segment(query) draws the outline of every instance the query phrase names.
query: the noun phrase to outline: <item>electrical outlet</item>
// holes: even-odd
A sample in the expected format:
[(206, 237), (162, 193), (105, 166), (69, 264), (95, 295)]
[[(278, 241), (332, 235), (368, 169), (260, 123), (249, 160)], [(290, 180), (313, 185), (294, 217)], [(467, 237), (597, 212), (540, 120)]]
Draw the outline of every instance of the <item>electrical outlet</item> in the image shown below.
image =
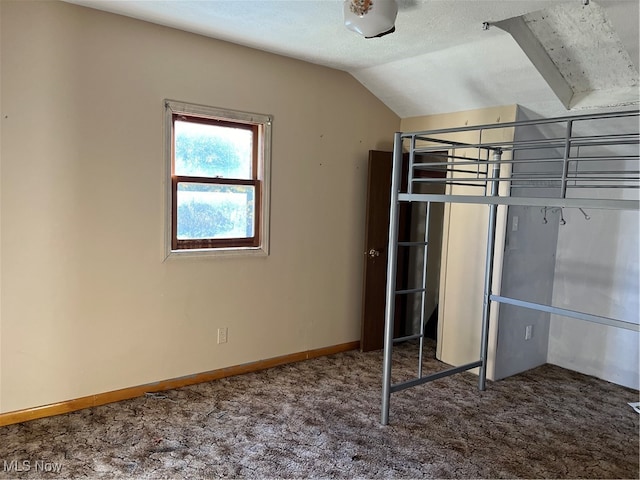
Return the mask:
[(218, 328), (218, 334), (217, 343), (220, 344), (227, 343), (228, 339), (228, 329), (229, 328), (226, 327), (222, 328)]
[(532, 338), (533, 334), (533, 326), (531, 325), (527, 325), (525, 328), (525, 340), (529, 340)]

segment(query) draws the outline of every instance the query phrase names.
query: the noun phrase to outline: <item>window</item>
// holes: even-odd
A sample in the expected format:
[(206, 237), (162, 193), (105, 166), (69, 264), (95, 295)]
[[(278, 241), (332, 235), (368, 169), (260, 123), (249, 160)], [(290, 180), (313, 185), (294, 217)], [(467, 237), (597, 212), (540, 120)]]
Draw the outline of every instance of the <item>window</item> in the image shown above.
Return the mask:
[(170, 173), (167, 195), (167, 253), (210, 254), (251, 253), (268, 254), (269, 173), (271, 120), (269, 116), (220, 109), (166, 100), (165, 107), (167, 168)]

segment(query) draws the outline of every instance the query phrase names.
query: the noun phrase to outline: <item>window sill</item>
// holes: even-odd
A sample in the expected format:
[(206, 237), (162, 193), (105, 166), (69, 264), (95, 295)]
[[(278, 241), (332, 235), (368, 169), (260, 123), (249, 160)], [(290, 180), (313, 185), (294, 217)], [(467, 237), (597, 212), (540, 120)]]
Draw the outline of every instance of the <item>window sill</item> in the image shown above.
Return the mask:
[(199, 249), (170, 250), (165, 257), (165, 261), (189, 258), (203, 258), (226, 257), (267, 257), (268, 253), (264, 247), (235, 247), (231, 248)]

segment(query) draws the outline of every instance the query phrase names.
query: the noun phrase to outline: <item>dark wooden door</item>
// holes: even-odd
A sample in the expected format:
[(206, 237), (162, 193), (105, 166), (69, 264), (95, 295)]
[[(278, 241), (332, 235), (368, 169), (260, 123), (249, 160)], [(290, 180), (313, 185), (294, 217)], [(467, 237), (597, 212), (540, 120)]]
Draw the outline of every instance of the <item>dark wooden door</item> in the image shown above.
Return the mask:
[[(388, 247), (390, 198), (392, 169), (392, 152), (369, 151), (368, 183), (364, 259), (364, 277), (361, 331), (361, 351), (377, 350), (383, 348), (386, 298), (385, 300)], [(394, 337), (400, 336), (406, 314), (406, 302), (400, 298), (396, 299), (394, 326)], [(400, 248), (398, 260), (398, 271), (396, 289), (406, 288), (406, 254)], [(399, 213), (401, 238), (408, 222), (408, 209), (403, 206)]]

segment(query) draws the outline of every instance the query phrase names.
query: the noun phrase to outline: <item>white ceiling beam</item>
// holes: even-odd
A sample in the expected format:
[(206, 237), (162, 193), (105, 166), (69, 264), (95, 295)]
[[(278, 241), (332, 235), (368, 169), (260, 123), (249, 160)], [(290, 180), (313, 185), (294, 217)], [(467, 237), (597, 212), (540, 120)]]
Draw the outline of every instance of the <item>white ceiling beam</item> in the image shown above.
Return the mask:
[(571, 87), (564, 78), (557, 67), (551, 59), (546, 51), (529, 28), (522, 17), (516, 17), (496, 22), (490, 24), (499, 28), (509, 33), (517, 43), (538, 71), (567, 110), (569, 110), (574, 93)]

